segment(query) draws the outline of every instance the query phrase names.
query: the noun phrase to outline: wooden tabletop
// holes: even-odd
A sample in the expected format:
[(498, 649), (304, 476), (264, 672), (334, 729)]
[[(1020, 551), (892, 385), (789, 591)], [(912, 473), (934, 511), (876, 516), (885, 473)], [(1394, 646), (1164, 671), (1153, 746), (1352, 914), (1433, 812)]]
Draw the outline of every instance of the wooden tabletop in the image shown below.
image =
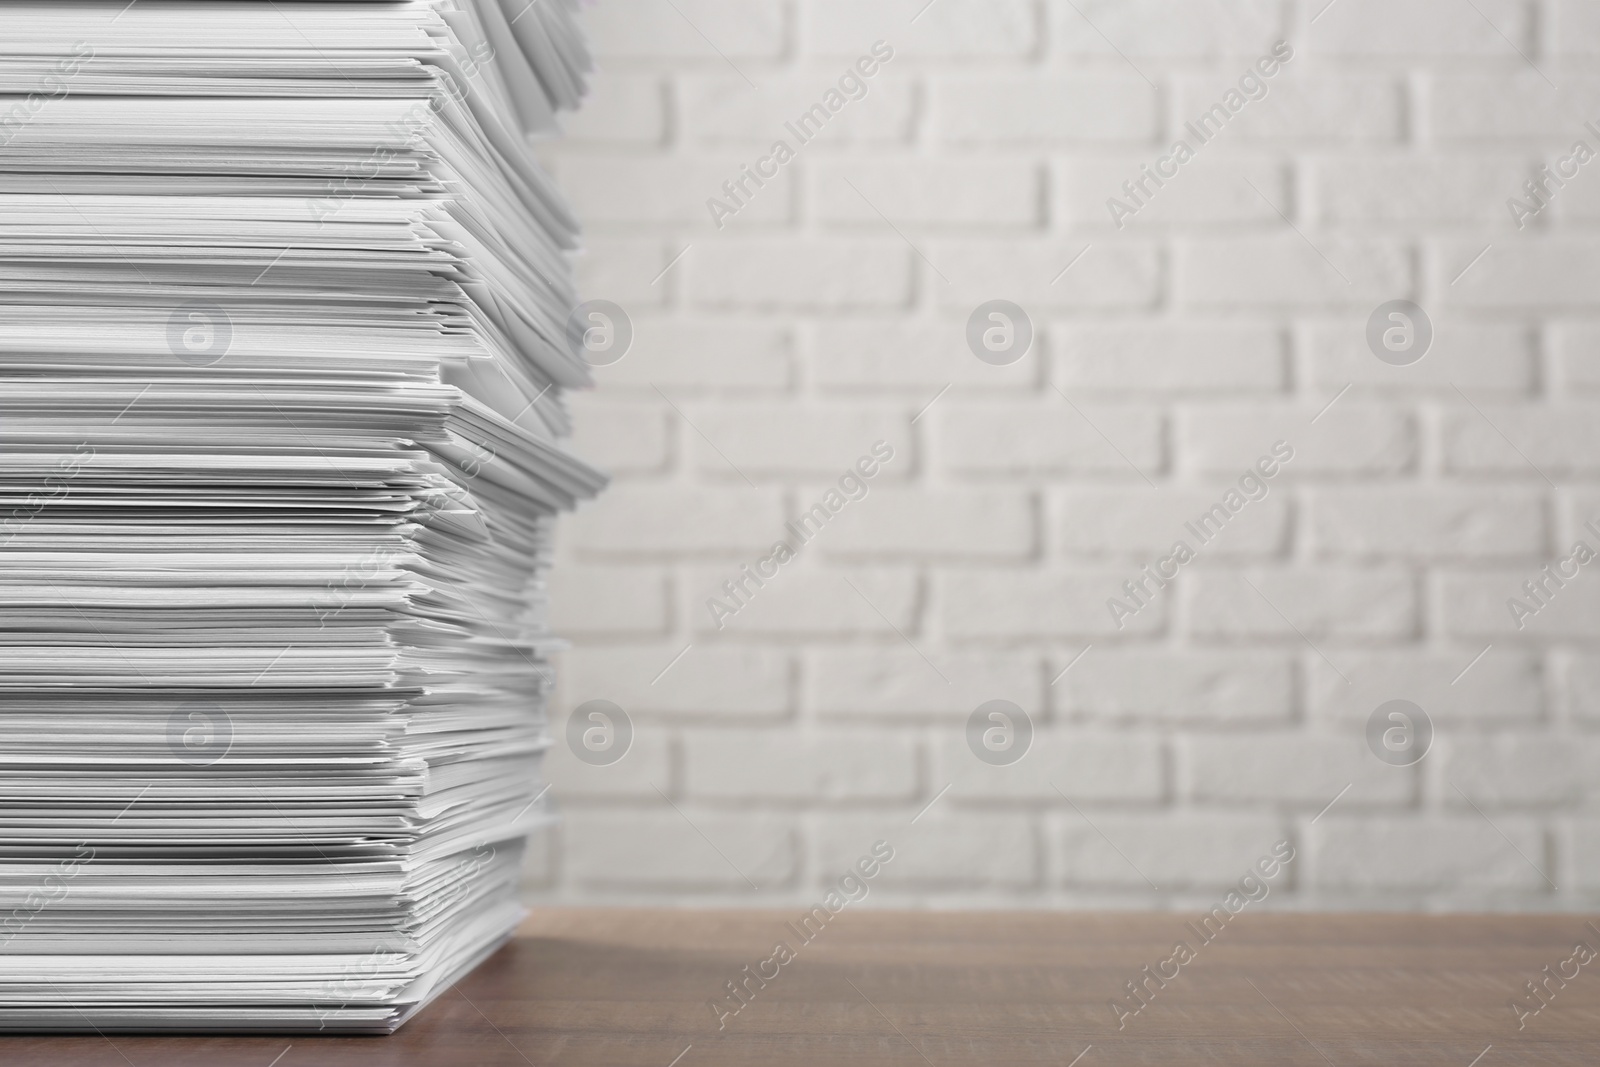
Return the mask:
[[(718, 1065), (965, 1065), (1315, 1067), (1482, 1067), (1600, 1064), (1600, 959), (1576, 963), (1576, 941), (1600, 952), (1600, 919), (1584, 916), (1242, 915), (1204, 944), (1182, 914), (879, 913), (846, 909), (806, 943), (790, 928), (798, 913), (550, 909), (534, 915), (514, 941), (391, 1037), (0, 1037), (0, 1064), (128, 1067), (493, 1065), (675, 1067)], [(728, 999), (725, 983), (744, 977), (744, 966), (776, 977), (748, 980), (748, 1004)], [(1124, 985), (1137, 979), (1148, 992), (1141, 1010)], [(1550, 972), (1541, 1002), (1523, 984)], [(794, 952), (788, 962), (770, 962), (780, 940)], [(1173, 952), (1179, 940), (1191, 951), (1186, 963)], [(1521, 1029), (1511, 999), (1525, 1003)]]

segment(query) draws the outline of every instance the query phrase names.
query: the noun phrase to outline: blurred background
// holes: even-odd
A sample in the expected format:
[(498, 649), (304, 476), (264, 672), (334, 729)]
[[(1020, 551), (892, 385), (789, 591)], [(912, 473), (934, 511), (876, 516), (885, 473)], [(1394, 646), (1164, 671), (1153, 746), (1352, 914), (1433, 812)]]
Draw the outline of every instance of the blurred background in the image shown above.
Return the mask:
[(576, 450), (615, 475), (602, 499), (563, 523), (552, 597), (562, 656), (549, 771), (565, 823), (536, 850), (527, 892), (535, 902), (809, 905), (881, 839), (892, 847), (865, 906), (1179, 908), (1212, 904), (1282, 840), (1294, 851), (1261, 907), (1559, 910), (1599, 902), (1600, 565), (1586, 567), (1573, 542), (1600, 550), (1600, 444), (1600, 132), (1600, 4), (1547, 0), (602, 0), (586, 16), (601, 68), (591, 99), (543, 156), (586, 226), (580, 288), (630, 335), (596, 358), (597, 389), (575, 400)]

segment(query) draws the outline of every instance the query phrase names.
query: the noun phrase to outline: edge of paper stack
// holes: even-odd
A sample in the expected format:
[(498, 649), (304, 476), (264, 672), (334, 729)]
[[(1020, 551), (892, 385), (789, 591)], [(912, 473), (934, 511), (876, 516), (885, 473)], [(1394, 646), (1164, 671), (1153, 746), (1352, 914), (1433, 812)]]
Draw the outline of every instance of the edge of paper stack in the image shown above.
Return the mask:
[(552, 817), (540, 785), (550, 650), (543, 585), (555, 515), (598, 491), (604, 479), (568, 452), (561, 389), (586, 383), (586, 366), (567, 336), (577, 224), (534, 157), (528, 136), (555, 133), (557, 111), (577, 105), (589, 64), (570, 0), (110, 3), (0, 5), (0, 833), (0, 1029), (391, 1031), (502, 943), (522, 915), (516, 893), (526, 835)]

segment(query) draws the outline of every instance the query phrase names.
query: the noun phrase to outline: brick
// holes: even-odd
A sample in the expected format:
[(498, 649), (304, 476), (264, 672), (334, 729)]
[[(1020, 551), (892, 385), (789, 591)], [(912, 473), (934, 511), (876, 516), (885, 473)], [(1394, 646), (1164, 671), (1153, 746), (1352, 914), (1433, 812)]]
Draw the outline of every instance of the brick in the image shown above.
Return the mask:
[(1600, 52), (1600, 13), (1583, 0), (1553, 0), (1546, 8), (1543, 20), (1544, 38), (1541, 49), (1547, 54), (1563, 54), (1592, 55)]
[(580, 109), (566, 118), (563, 136), (567, 142), (645, 146), (662, 144), (666, 135), (666, 102), (661, 79), (652, 75), (633, 75), (607, 70), (592, 78), (589, 93)]
[(1572, 875), (1579, 888), (1592, 891), (1600, 885), (1600, 819), (1581, 819), (1574, 821), (1569, 832), (1570, 847), (1564, 851), (1570, 858)]
[(1043, 314), (1053, 308), (1094, 309), (1150, 308), (1158, 299), (1163, 288), (1159, 250), (1151, 243), (1093, 243), (1080, 240), (1014, 240), (1002, 241), (935, 241), (923, 250), (951, 281), (935, 290), (941, 306), (966, 316), (989, 299), (1007, 299), (1019, 305), (1035, 323), (1036, 336)]
[(733, 58), (779, 58), (786, 46), (784, 4), (779, 0), (677, 0), (668, 6), (648, 0), (617, 0), (586, 9), (586, 31), (597, 56), (636, 59), (665, 59), (723, 64), (720, 54)]
[[(1553, 200), (1547, 197), (1547, 207), (1529, 219), (1525, 213), (1531, 204), (1523, 186), (1542, 165), (1559, 177), (1562, 170), (1570, 170), (1575, 164), (1580, 142), (1592, 151), (1597, 147), (1591, 131), (1584, 129), (1568, 137), (1564, 143), (1558, 141), (1540, 146), (1536, 163), (1528, 166), (1514, 188), (1502, 192), (1501, 207), (1506, 223), (1527, 231), (1528, 235), (1539, 232), (1561, 230), (1592, 223), (1600, 218), (1600, 183), (1595, 177), (1596, 168), (1584, 162), (1576, 175), (1567, 175), (1565, 186), (1555, 190)], [(1510, 198), (1514, 192), (1523, 205), (1520, 210), (1514, 210)]]
[(1163, 422), (1160, 412), (1143, 407), (1078, 404), (1076, 410), (1058, 396), (1042, 404), (968, 405), (947, 401), (933, 409), (938, 463), (950, 470), (965, 473), (1094, 473), (1134, 479), (1158, 474), (1164, 467)]
[(1483, 808), (1570, 806), (1584, 801), (1589, 778), (1586, 756), (1592, 756), (1580, 739), (1563, 735), (1491, 735), (1487, 736), (1453, 735), (1440, 740), (1444, 784), (1439, 792), (1444, 805), (1472, 811), (1470, 803)]
[(659, 402), (631, 403), (611, 400), (601, 401), (579, 395), (572, 398), (573, 418), (572, 449), (587, 461), (614, 475), (662, 472), (670, 461), (671, 443), (665, 405)]
[(1307, 238), (1299, 234), (1192, 239), (1179, 245), (1175, 259), (1175, 287), (1181, 306), (1321, 306), (1360, 305), (1365, 309), (1408, 294), (1412, 288), (1410, 263), (1404, 248), (1393, 242), (1334, 237), (1318, 232)]
[(559, 876), (559, 824), (542, 826), (531, 833), (525, 850), (520, 882), (520, 887), (525, 895), (532, 891), (542, 891), (546, 898), (556, 886)]
[(1017, 391), (1037, 386), (1043, 361), (1043, 345), (1036, 341), (1029, 353), (1016, 363), (997, 367), (977, 360), (965, 340), (965, 320), (954, 316), (936, 321), (902, 319), (830, 320), (813, 323), (808, 346), (809, 364), (819, 387), (850, 394), (890, 391), (917, 396), (919, 409), (948, 385), (956, 397), (980, 390)]
[(1421, 115), (1424, 130), (1441, 141), (1513, 140), (1536, 145), (1543, 151), (1553, 142), (1563, 145), (1584, 135), (1584, 115), (1569, 105), (1568, 100), (1594, 100), (1600, 79), (1569, 76), (1563, 72), (1560, 77), (1561, 92), (1555, 92), (1539, 73), (1525, 68), (1491, 74), (1441, 74), (1428, 77), (1423, 84)]
[(880, 730), (834, 730), (796, 735), (788, 731), (762, 730), (689, 731), (685, 736), (685, 775), (687, 796), (703, 800), (748, 802), (779, 801), (822, 803), (846, 801), (910, 801), (919, 790), (919, 747), (911, 736)]
[(1587, 723), (1600, 722), (1600, 657), (1589, 655), (1577, 654), (1564, 664), (1560, 675), (1563, 689), (1565, 705), (1574, 719)]
[(1389, 58), (1413, 63), (1419, 59), (1467, 58), (1505, 60), (1514, 47), (1530, 53), (1534, 50), (1531, 15), (1523, 0), (1474, 1), (1478, 12), (1465, 19), (1459, 7), (1446, 0), (1351, 0), (1332, 7), (1318, 17), (1314, 31), (1306, 35), (1306, 51), (1311, 54), (1363, 60)]
[(1429, 352), (1420, 361), (1404, 366), (1394, 366), (1377, 359), (1365, 340), (1365, 312), (1355, 311), (1339, 323), (1316, 323), (1305, 331), (1310, 384), (1330, 398), (1350, 383), (1357, 390), (1392, 396), (1398, 393), (1434, 392), (1459, 399), (1456, 389), (1477, 392), (1490, 391), (1527, 394), (1535, 387), (1537, 376), (1532, 333), (1527, 326), (1516, 323), (1429, 316), (1435, 334)]
[(766, 551), (784, 522), (780, 495), (774, 492), (740, 488), (709, 489), (657, 484), (616, 484), (597, 501), (580, 509), (567, 523), (562, 537), (584, 555), (643, 554), (660, 557), (694, 554)]
[(898, 226), (945, 229), (962, 227), (1026, 229), (1041, 224), (1041, 176), (1037, 165), (1025, 159), (1003, 160), (973, 159), (933, 160), (920, 158), (819, 161), (811, 167), (810, 199), (813, 216), (825, 224), (858, 227), (881, 224), (880, 211)]
[(688, 395), (744, 390), (785, 390), (793, 381), (793, 342), (789, 330), (782, 325), (725, 316), (714, 319), (689, 321), (641, 317), (633, 319), (634, 337), (632, 347), (621, 361), (594, 371), (596, 380), (605, 390), (630, 389), (644, 390), (659, 401), (658, 387), (676, 401)]
[(684, 415), (699, 432), (691, 431), (694, 466), (705, 476), (739, 479), (731, 464), (750, 475), (809, 475), (835, 478), (854, 467), (864, 457), (871, 459), (874, 443), (883, 442), (895, 451), (893, 460), (883, 463), (868, 485), (869, 491), (886, 480), (904, 480), (915, 462), (910, 443), (911, 431), (907, 414), (881, 406), (748, 403), (730, 406), (714, 404), (685, 406)]
[(1190, 409), (1178, 420), (1177, 451), (1189, 471), (1239, 476), (1281, 440), (1294, 450), (1293, 457), (1279, 468), (1278, 479), (1322, 474), (1375, 475), (1405, 472), (1414, 468), (1419, 447), (1414, 419), (1402, 410), (1361, 404), (1346, 396), (1318, 416), (1322, 406), (1217, 405)]
[[(1528, 237), (1496, 246), (1454, 284), (1439, 288), (1443, 304), (1450, 308), (1459, 307), (1474, 314), (1511, 309), (1562, 310), (1600, 306), (1600, 298), (1587, 282), (1600, 267), (1600, 250), (1586, 239)], [(1482, 244), (1469, 241), (1439, 241), (1431, 251), (1435, 277), (1454, 277), (1454, 272), (1446, 275), (1452, 265), (1465, 264), (1482, 249)]]
[(1158, 97), (1156, 90), (1137, 75), (1116, 73), (1059, 75), (943, 75), (932, 85), (932, 110), (936, 135), (944, 142), (988, 144), (1074, 141), (1127, 142), (1151, 142), (1159, 128)]
[[(708, 158), (646, 157), (586, 156), (564, 155), (555, 173), (574, 210), (590, 226), (624, 225), (632, 233), (642, 226), (680, 227), (685, 224), (712, 225), (717, 219), (706, 206), (708, 198), (728, 201), (722, 184), (740, 178), (740, 165), (749, 161), (730, 155)], [(783, 169), (760, 188), (751, 187), (737, 213), (725, 223), (730, 226), (781, 223), (792, 220), (795, 195), (792, 169)]]
[(1310, 494), (1307, 512), (1311, 546), (1320, 555), (1371, 557), (1405, 556), (1435, 561), (1442, 558), (1533, 557), (1540, 555), (1548, 543), (1542, 494), (1501, 490), (1425, 489), (1409, 486), (1402, 488), (1319, 489)]
[(1270, 854), (1274, 844), (1288, 836), (1277, 819), (1239, 816), (1144, 816), (1088, 812), (1086, 818), (1076, 812), (1063, 816), (1060, 836), (1063, 881), (1068, 885), (1099, 886), (1147, 886), (1146, 878), (1164, 891), (1179, 888), (1220, 888), (1236, 883), (1245, 873), (1253, 873), (1257, 860)]
[(1582, 540), (1599, 549), (1600, 544), (1595, 533), (1586, 525), (1592, 523), (1596, 529), (1600, 529), (1600, 490), (1588, 489), (1557, 493), (1557, 532), (1554, 538), (1554, 545), (1559, 548), (1562, 556), (1569, 555), (1575, 542)]
[[(738, 565), (699, 568), (691, 575), (688, 592), (692, 624), (697, 635), (710, 635), (721, 632), (733, 637), (753, 635), (822, 638), (874, 636), (891, 641), (902, 640), (896, 632), (914, 633), (918, 614), (918, 585), (912, 571), (822, 567), (804, 550), (800, 559), (781, 565), (776, 575), (759, 588), (747, 580), (742, 604), (734, 602), (723, 590), (724, 583), (741, 578)], [(737, 611), (731, 616), (707, 606), (711, 596)]]
[(1428, 816), (1411, 818), (1343, 818), (1335, 811), (1307, 828), (1308, 869), (1311, 873), (1310, 884), (1319, 889), (1343, 889), (1370, 893), (1387, 890), (1493, 890), (1537, 893), (1543, 890), (1544, 880), (1523, 856), (1540, 863), (1544, 852), (1542, 836), (1530, 822), (1498, 818), (1494, 827), (1475, 814), (1457, 817)]
[(1412, 770), (1384, 765), (1367, 750), (1363, 737), (1348, 735), (1334, 737), (1285, 734), (1202, 736), (1187, 737), (1179, 749), (1182, 757), (1180, 777), (1187, 781), (1187, 798), (1204, 803), (1290, 803), (1304, 808), (1313, 817), (1349, 787), (1338, 805), (1400, 805), (1412, 800), (1417, 782)]
[(1165, 60), (1250, 55), (1267, 52), (1283, 31), (1281, 6), (1272, 0), (1229, 0), (1225, 18), (1216, 6), (1195, 5), (1184, 0), (1074, 0), (1073, 4), (1046, 4), (1052, 18), (1052, 41), (1059, 52), (1067, 57), (1096, 56), (1118, 61), (1118, 50), (1131, 57), (1148, 57)]
[[(840, 77), (841, 69), (818, 66), (783, 74), (762, 72), (760, 93), (752, 93), (738, 75), (724, 74), (689, 75), (678, 79), (684, 136), (691, 141), (705, 144), (748, 143), (764, 154), (780, 139), (797, 151), (802, 150), (798, 136), (786, 127), (818, 103)], [(904, 143), (911, 138), (915, 125), (917, 96), (912, 82), (882, 70), (865, 81), (866, 95), (837, 112), (814, 134), (806, 134), (820, 146)], [(813, 121), (802, 132), (816, 129)]]
[(1414, 579), (1408, 571), (1385, 568), (1300, 567), (1292, 570), (1202, 571), (1184, 576), (1190, 633), (1198, 639), (1275, 639), (1303, 645), (1303, 639), (1365, 640), (1413, 636), (1419, 625), (1418, 597)]
[(1450, 472), (1512, 474), (1534, 478), (1593, 472), (1600, 468), (1600, 405), (1563, 404), (1509, 405), (1484, 403), (1475, 408), (1457, 404), (1443, 413), (1441, 432), (1444, 466)]
[(620, 760), (606, 766), (594, 766), (579, 760), (566, 743), (566, 715), (552, 723), (553, 744), (547, 752), (543, 768), (554, 799), (563, 805), (574, 800), (644, 800), (660, 804), (657, 788), (670, 793), (673, 788), (673, 744), (663, 731), (646, 728), (636, 730), (627, 752)]
[(915, 808), (891, 819), (856, 816), (824, 820), (816, 828), (818, 877), (829, 882), (851, 868), (876, 840), (886, 840), (896, 853), (872, 882), (873, 889), (982, 887), (987, 888), (1037, 887), (1040, 879), (1040, 841), (1036, 826), (1015, 814), (959, 813), (943, 805), (948, 796), (914, 824), (910, 824)]
[[(1272, 205), (1288, 203), (1287, 176), (1283, 163), (1268, 157), (1219, 157), (1194, 166), (1182, 165), (1173, 176), (1162, 178), (1156, 163), (1170, 152), (1150, 150), (1142, 155), (1120, 154), (1110, 157), (1068, 157), (1061, 162), (1056, 202), (1060, 219), (1077, 226), (1112, 229), (1233, 224), (1278, 224), (1279, 216)], [(1265, 200), (1250, 187), (1251, 182), (1271, 200)], [(1109, 203), (1114, 197), (1120, 206), (1114, 214)], [(1171, 170), (1171, 164), (1161, 164), (1161, 169)], [(1141, 167), (1156, 175), (1152, 180)]]
[[(1545, 598), (1548, 605), (1541, 607), (1524, 592), (1524, 583), (1542, 578), (1542, 569), (1531, 562), (1520, 568), (1503, 567), (1466, 573), (1445, 571), (1436, 577), (1439, 613), (1445, 632), (1461, 638), (1548, 641), (1557, 636), (1570, 640), (1600, 638), (1600, 583), (1594, 564), (1580, 569), (1577, 577)], [(1536, 612), (1531, 616), (1514, 614), (1508, 602), (1515, 598)]]
[(560, 683), (571, 707), (590, 699), (608, 699), (619, 705), (638, 723), (641, 717), (661, 716), (776, 717), (790, 710), (790, 667), (787, 657), (771, 651), (702, 645), (692, 648), (674, 663), (683, 645), (656, 644), (574, 649), (567, 654)]
[[(1291, 660), (1285, 655), (1262, 652), (1137, 650), (1094, 647), (1056, 683), (1061, 707), (1074, 716), (1086, 716), (1098, 722), (1143, 722), (1233, 725), (1284, 723), (1295, 714), (1295, 674)], [(1058, 673), (1071, 658), (1061, 657), (1060, 666), (1050, 665)]]
[(1271, 325), (1229, 321), (1119, 322), (1098, 324), (1063, 323), (1052, 327), (1050, 337), (1056, 382), (1070, 394), (1086, 390), (1143, 395), (1222, 393), (1235, 398), (1242, 394), (1282, 392), (1287, 380), (1283, 333)]
[(999, 801), (1041, 801), (1064, 806), (1063, 795), (1074, 802), (1159, 803), (1166, 797), (1164, 749), (1158, 737), (1047, 729), (1035, 718), (1033, 740), (1026, 754), (1016, 763), (1000, 767), (980, 761), (969, 748), (964, 728), (943, 733), (936, 748), (932, 791), (954, 784), (937, 804), (967, 805)]
[[(1221, 485), (1209, 490), (1164, 490), (1157, 494), (1146, 488), (1124, 489), (1063, 489), (1053, 495), (1054, 528), (1059, 531), (1058, 545), (1064, 553), (1089, 556), (1130, 555), (1140, 557), (1141, 564), (1153, 557), (1167, 554), (1180, 537), (1193, 545), (1195, 539), (1183, 524), (1208, 511), (1231, 485)], [(1269, 481), (1268, 497), (1253, 503), (1226, 527), (1226, 534), (1203, 548), (1207, 558), (1280, 555), (1288, 548), (1290, 507), (1286, 492), (1274, 492)]]
[(1146, 635), (1163, 630), (1169, 608), (1166, 598), (1159, 598), (1132, 617), (1115, 618), (1105, 605), (1107, 599), (1118, 594), (1122, 582), (1132, 574), (1110, 569), (1054, 571), (950, 571), (940, 576), (938, 600), (943, 632), (955, 639), (996, 639), (1029, 640)]
[(1595, 358), (1600, 349), (1600, 325), (1568, 321), (1548, 327), (1547, 334), (1555, 363), (1559, 368), (1556, 377), (1568, 393), (1600, 393), (1600, 359)]
[(729, 816), (690, 808), (683, 815), (668, 808), (663, 811), (569, 809), (565, 814), (563, 832), (566, 862), (572, 881), (585, 887), (672, 890), (749, 890), (748, 877), (757, 887), (776, 888), (793, 885), (799, 870), (799, 831), (792, 820), (781, 817)]
[(865, 53), (874, 39), (883, 39), (893, 47), (896, 63), (904, 59), (965, 59), (1027, 55), (1035, 48), (1037, 33), (1033, 4), (1027, 0), (951, 0), (923, 8), (926, 0), (902, 0), (866, 5), (850, 0), (809, 0), (802, 33), (803, 49), (812, 54), (853, 57)]
[(669, 624), (668, 583), (663, 571), (656, 567), (587, 565), (566, 560), (553, 569), (549, 577), (552, 629), (566, 636), (664, 635)]
[(1030, 495), (1012, 490), (954, 489), (885, 486), (873, 490), (860, 507), (850, 506), (825, 528), (826, 536), (817, 539), (828, 556), (907, 558), (1029, 558), (1036, 550), (1036, 508)]
[(1584, 0), (1555, 0), (1548, 8), (1546, 35), (1548, 52), (1589, 55), (1600, 53), (1600, 12)]
[(1043, 690), (1042, 664), (1037, 656), (993, 650), (976, 651), (923, 648), (937, 670), (910, 648), (863, 649), (814, 648), (807, 653), (806, 679), (807, 706), (819, 715), (858, 721), (865, 719), (966, 719), (980, 704), (992, 699), (1008, 699), (1029, 710), (1042, 708)]
[(1217, 119), (1208, 119), (1204, 128), (1208, 142), (1196, 145), (1196, 136), (1185, 129), (1186, 122), (1201, 128), (1200, 119), (1224, 103), (1225, 94), (1236, 85), (1238, 75), (1178, 78), (1175, 96), (1178, 131), (1199, 154), (1216, 151), (1209, 142), (1217, 139), (1229, 145), (1246, 145), (1254, 141), (1303, 142), (1337, 140), (1392, 143), (1400, 139), (1403, 130), (1402, 89), (1397, 79), (1368, 73), (1344, 75), (1313, 74), (1298, 51), (1285, 68), (1267, 82), (1267, 96), (1249, 102), (1217, 130)]
[[(574, 451), (618, 476), (600, 500), (560, 525), (551, 624), (579, 647), (557, 655), (549, 778), (572, 823), (531, 850), (527, 876), (541, 897), (572, 902), (810, 903), (880, 837), (899, 851), (873, 888), (875, 906), (1207, 907), (1286, 831), (1310, 834), (1271, 906), (1550, 908), (1600, 886), (1600, 821), (1584, 814), (1600, 690), (1600, 588), (1588, 567), (1519, 631), (1505, 601), (1600, 516), (1600, 317), (1593, 312), (1600, 182), (1588, 165), (1519, 233), (1506, 205), (1535, 167), (1566, 155), (1600, 86), (1577, 60), (1600, 54), (1600, 15), (1571, 0), (1475, 0), (1492, 24), (1458, 0), (1226, 0), (1224, 8), (1181, 0), (937, 0), (865, 4), (820, 0), (614, 0), (589, 12), (601, 61), (590, 102), (537, 151), (586, 224), (579, 292), (621, 304), (634, 322), (633, 348), (574, 403)], [(877, 436), (896, 446), (897, 458), (719, 632), (703, 601), (771, 545)], [(719, 233), (705, 199), (757, 158), (878, 38), (897, 54)], [(1105, 606), (1279, 440), (1295, 458), (1122, 630)], [(1118, 231), (1105, 206), (1281, 37), (1297, 55)], [(569, 709), (597, 696), (622, 703), (638, 727), (627, 759), (599, 769), (574, 760), (562, 736)], [(1414, 768), (1383, 767), (1364, 746), (1373, 707), (1395, 697), (1420, 703), (1436, 726), (1434, 750)], [(1033, 750), (1010, 768), (981, 764), (965, 746), (966, 718), (996, 697), (1021, 704), (1037, 726)], [(1423, 303), (1437, 332), (1427, 357), (1406, 368), (1382, 364), (1364, 342), (1372, 309), (1401, 296)], [(963, 335), (974, 307), (1002, 297), (1030, 315), (1034, 346), (1017, 364), (995, 368), (973, 357)], [(1553, 891), (1455, 791), (1459, 784), (1563, 889)], [(655, 791), (658, 786), (753, 877), (755, 893)], [(1056, 786), (1161, 885), (1154, 891), (1084, 822)], [(685, 414), (763, 489), (753, 490), (686, 424)], [(1503, 31), (1565, 90), (1558, 95), (1499, 34)], [(1275, 832), (1245, 843), (1236, 828), (1257, 819)], [(1248, 575), (1316, 648), (1246, 585)]]
[(1421, 706), (1438, 728), (1499, 723), (1526, 725), (1544, 718), (1546, 701), (1541, 665), (1536, 657), (1498, 644), (1474, 664), (1483, 647), (1460, 646), (1442, 652), (1412, 647), (1395, 651), (1339, 649), (1337, 664), (1344, 677), (1315, 655), (1307, 660), (1307, 706), (1311, 719), (1342, 722), (1342, 728), (1362, 728), (1378, 705), (1390, 699), (1408, 699)]
[(606, 299), (617, 303), (632, 315), (636, 310), (663, 306), (667, 298), (668, 286), (650, 284), (668, 263), (670, 256), (664, 242), (653, 240), (586, 238), (584, 248), (575, 261), (578, 290), (583, 299)]
[(699, 305), (791, 309), (900, 307), (910, 302), (912, 287), (912, 251), (899, 244), (861, 241), (806, 241), (793, 239), (768, 241), (729, 241), (704, 246), (692, 263), (684, 263), (691, 299)]
[(1383, 228), (1425, 231), (1447, 225), (1469, 225), (1504, 230), (1513, 225), (1504, 200), (1518, 191), (1533, 169), (1526, 155), (1443, 154), (1369, 155), (1343, 154), (1314, 159), (1309, 168), (1309, 183), (1314, 191), (1310, 219), (1319, 226), (1372, 226), (1383, 223)]

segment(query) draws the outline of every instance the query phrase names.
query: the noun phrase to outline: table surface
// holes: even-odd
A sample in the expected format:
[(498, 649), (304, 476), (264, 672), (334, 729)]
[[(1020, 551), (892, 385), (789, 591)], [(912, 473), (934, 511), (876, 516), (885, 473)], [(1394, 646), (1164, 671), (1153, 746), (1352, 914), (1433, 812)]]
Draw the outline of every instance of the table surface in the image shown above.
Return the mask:
[[(692, 1067), (711, 1065), (965, 1065), (1315, 1067), (1481, 1067), (1600, 1064), (1600, 972), (1600, 962), (1572, 963), (1576, 941), (1600, 951), (1600, 919), (1584, 916), (1242, 915), (1204, 944), (1179, 914), (909, 913), (846, 909), (806, 943), (791, 928), (799, 913), (754, 911), (544, 910), (532, 916), (514, 940), (391, 1037), (0, 1036), (0, 1064), (129, 1067), (360, 1065), (486, 1065)], [(1171, 975), (1174, 944), (1180, 940), (1193, 951), (1171, 980), (1147, 979), (1148, 1005), (1120, 1019), (1111, 1006), (1149, 966)], [(772, 975), (737, 1013), (720, 1017), (711, 1007), (746, 964)], [(1523, 986), (1547, 967), (1576, 977), (1549, 979), (1543, 1009), (1520, 1020), (1508, 1003), (1518, 994), (1529, 1008), (1539, 1003)], [(794, 951), (788, 963), (765, 964), (780, 940)]]

